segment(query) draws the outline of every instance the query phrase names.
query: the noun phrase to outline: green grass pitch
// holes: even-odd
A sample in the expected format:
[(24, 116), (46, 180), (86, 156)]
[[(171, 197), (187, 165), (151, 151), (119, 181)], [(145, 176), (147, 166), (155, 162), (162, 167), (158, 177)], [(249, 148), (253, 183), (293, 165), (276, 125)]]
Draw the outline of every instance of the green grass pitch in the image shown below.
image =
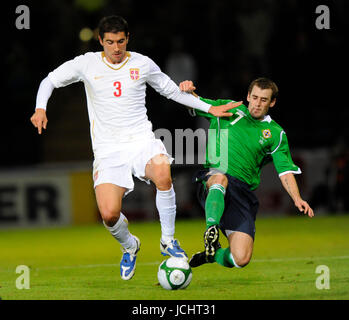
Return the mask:
[[(102, 224), (86, 226), (28, 230), (4, 230), (0, 232), (0, 297), (4, 300), (20, 300), (93, 299), (136, 300), (140, 299), (159, 300), (165, 299), (176, 300), (287, 299), (349, 299), (349, 215), (309, 217), (302, 216), (271, 218), (257, 218), (255, 246), (253, 256), (249, 265), (241, 269), (234, 268), (230, 269), (214, 264), (207, 264), (193, 270), (193, 280), (187, 289), (175, 291), (163, 290), (157, 283), (157, 267), (163, 259), (159, 249), (160, 227), (159, 222), (130, 222), (130, 230), (140, 238), (142, 243), (138, 257), (136, 275), (129, 281), (122, 281), (119, 275), (119, 261), (122, 253), (118, 245)], [(176, 236), (189, 256), (202, 249), (203, 220), (178, 220), (176, 226)], [(15, 272), (18, 265), (27, 265), (30, 269), (30, 289), (16, 289), (16, 280), (20, 275)], [(316, 272), (316, 268), (321, 265), (329, 267), (329, 280), (330, 288), (321, 290), (316, 287), (316, 280), (321, 274)], [(224, 248), (227, 244), (226, 239), (221, 234), (221, 243)]]

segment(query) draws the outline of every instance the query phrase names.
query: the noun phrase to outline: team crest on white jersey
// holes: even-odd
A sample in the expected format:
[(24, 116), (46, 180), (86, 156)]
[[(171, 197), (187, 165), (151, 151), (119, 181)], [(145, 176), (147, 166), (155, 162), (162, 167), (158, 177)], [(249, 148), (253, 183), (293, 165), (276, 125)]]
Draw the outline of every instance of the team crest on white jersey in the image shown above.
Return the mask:
[(130, 76), (132, 80), (138, 80), (140, 75), (140, 73), (139, 68), (130, 68)]
[(272, 135), (270, 129), (266, 129), (261, 133), (263, 133), (263, 137), (266, 139), (271, 138)]

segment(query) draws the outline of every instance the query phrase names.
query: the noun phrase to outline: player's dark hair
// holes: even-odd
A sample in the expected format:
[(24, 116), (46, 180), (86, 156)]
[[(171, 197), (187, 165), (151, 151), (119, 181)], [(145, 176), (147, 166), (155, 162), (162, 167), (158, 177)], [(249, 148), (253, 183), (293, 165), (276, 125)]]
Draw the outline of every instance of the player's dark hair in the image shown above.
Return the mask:
[(127, 37), (129, 33), (128, 28), (128, 24), (126, 20), (120, 16), (114, 15), (110, 16), (104, 17), (100, 20), (98, 27), (98, 31), (99, 35), (100, 36), (102, 40), (104, 38), (104, 34), (107, 32), (113, 33), (124, 32), (126, 36)]
[(267, 78), (261, 77), (251, 82), (250, 86), (249, 84), (248, 93), (250, 94), (252, 90), (255, 85), (259, 87), (259, 88), (263, 90), (266, 89), (271, 89), (272, 91), (271, 101), (273, 101), (278, 95), (278, 90), (279, 92), (277, 85), (271, 80)]

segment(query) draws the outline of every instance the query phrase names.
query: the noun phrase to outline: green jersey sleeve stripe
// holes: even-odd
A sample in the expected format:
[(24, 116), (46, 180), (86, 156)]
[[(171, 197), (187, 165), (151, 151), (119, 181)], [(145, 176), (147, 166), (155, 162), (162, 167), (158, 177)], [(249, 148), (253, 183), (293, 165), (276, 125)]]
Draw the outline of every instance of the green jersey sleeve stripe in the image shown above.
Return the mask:
[(289, 173), (297, 174), (301, 174), (302, 172), (300, 168), (299, 167), (297, 171), (286, 171), (279, 174), (279, 178), (280, 177)]
[(275, 149), (274, 151), (268, 153), (268, 154), (272, 154), (276, 152), (280, 146), (282, 142), (282, 135), (286, 133), (282, 130), (280, 133), (280, 140), (278, 145)]

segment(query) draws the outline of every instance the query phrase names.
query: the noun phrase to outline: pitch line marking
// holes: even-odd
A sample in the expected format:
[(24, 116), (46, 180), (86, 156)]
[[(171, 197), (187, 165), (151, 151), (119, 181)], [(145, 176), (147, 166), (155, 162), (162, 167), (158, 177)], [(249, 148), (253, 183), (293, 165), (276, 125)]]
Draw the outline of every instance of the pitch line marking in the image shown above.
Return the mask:
[(251, 262), (281, 262), (286, 261), (284, 262), (291, 261), (301, 261), (314, 260), (329, 259), (333, 260), (334, 259), (341, 259), (346, 260), (344, 259), (349, 259), (349, 256), (326, 256), (322, 257), (303, 257), (285, 258), (280, 258), (262, 259), (254, 259), (252, 258)]
[[(305, 257), (283, 258), (260, 259), (252, 259), (251, 261), (252, 263), (257, 262), (255, 263), (270, 262), (283, 262), (298, 261), (302, 261), (328, 259), (340, 259), (342, 260), (349, 259), (349, 256), (326, 256), (322, 257)], [(111, 267), (119, 267), (119, 264), (89, 264), (85, 265), (60, 266), (34, 267), (30, 268), (37, 271), (43, 270), (78, 269), (88, 268)], [(153, 261), (151, 262), (138, 262), (137, 265), (140, 266), (148, 266), (159, 265), (162, 261)], [(7, 271), (12, 272), (12, 268), (10, 271), (9, 267)], [(1, 271), (5, 271), (4, 269)]]
[[(323, 257), (305, 257), (283, 258), (260, 259), (252, 259), (251, 262), (261, 263), (262, 262), (281, 262), (296, 261), (300, 261), (328, 259), (341, 259), (346, 260), (344, 259), (349, 259), (349, 256), (325, 256)], [(119, 267), (119, 264), (89, 264), (85, 265), (60, 266), (54, 267), (55, 266), (46, 267), (41, 267), (37, 268), (33, 267), (34, 270), (39, 270), (37, 271), (43, 270), (66, 269), (74, 269), (87, 268), (110, 267)], [(158, 265), (162, 262), (160, 261), (154, 261), (150, 262), (138, 262), (137, 265), (140, 266), (149, 266)]]

